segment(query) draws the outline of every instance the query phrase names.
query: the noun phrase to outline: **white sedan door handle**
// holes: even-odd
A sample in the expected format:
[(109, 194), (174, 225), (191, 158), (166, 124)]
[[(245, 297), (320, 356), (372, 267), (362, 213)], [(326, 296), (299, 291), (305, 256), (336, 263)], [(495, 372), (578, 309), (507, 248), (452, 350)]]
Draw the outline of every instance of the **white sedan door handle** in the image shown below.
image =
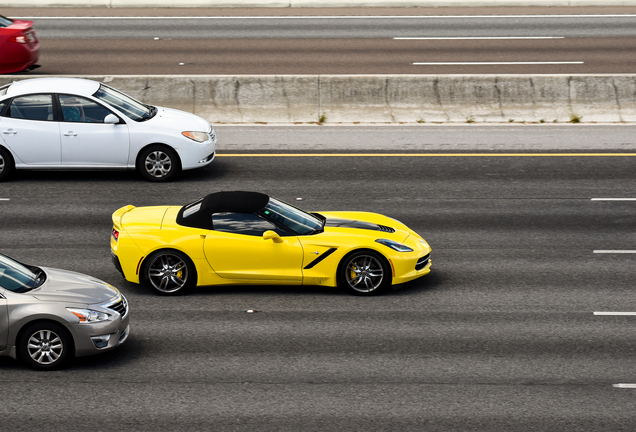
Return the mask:
[(3, 134), (17, 134), (17, 131), (16, 131), (12, 129), (8, 129), (8, 130), (3, 131)]
[(65, 135), (63, 136), (70, 136), (68, 137), (77, 136), (77, 133), (75, 133), (71, 131), (68, 132), (63, 134)]

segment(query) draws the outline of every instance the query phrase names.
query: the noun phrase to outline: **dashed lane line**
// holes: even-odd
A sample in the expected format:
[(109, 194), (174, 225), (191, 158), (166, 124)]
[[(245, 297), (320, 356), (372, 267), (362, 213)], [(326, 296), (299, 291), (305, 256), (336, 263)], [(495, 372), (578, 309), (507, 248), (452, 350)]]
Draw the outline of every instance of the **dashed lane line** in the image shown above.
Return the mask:
[(636, 316), (636, 312), (594, 312), (593, 314), (596, 316)]
[(636, 198), (591, 198), (591, 201), (636, 201)]

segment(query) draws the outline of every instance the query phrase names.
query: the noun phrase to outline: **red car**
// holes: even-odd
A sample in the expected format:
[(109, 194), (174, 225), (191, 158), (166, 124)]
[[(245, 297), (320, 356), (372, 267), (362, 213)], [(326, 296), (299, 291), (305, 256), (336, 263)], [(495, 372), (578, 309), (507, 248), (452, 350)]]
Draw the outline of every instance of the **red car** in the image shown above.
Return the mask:
[(39, 56), (39, 43), (36, 37), (32, 21), (13, 20), (0, 15), (0, 73), (11, 73), (33, 69), (40, 66), (36, 64)]

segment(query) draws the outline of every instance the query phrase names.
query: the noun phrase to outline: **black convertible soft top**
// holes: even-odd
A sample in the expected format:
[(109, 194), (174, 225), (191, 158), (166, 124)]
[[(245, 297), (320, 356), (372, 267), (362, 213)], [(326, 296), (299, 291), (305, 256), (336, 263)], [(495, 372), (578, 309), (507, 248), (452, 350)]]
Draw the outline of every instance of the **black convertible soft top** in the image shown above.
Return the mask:
[(203, 198), (182, 207), (177, 216), (176, 222), (180, 225), (197, 228), (208, 229), (212, 229), (212, 214), (225, 212), (254, 213), (262, 209), (268, 204), (270, 197), (264, 193), (241, 191), (225, 191), (210, 194)]

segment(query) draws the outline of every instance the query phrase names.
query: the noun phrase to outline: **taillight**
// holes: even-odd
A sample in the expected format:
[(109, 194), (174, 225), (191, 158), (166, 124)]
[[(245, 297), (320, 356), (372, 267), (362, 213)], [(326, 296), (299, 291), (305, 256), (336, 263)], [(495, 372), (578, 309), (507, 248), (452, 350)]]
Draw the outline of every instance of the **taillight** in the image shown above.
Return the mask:
[(119, 233), (119, 231), (114, 228), (113, 227), (112, 233), (112, 237), (116, 240), (114, 241), (118, 241)]
[(20, 36), (16, 36), (9, 38), (9, 41), (23, 44), (27, 43), (27, 36), (22, 35)]

